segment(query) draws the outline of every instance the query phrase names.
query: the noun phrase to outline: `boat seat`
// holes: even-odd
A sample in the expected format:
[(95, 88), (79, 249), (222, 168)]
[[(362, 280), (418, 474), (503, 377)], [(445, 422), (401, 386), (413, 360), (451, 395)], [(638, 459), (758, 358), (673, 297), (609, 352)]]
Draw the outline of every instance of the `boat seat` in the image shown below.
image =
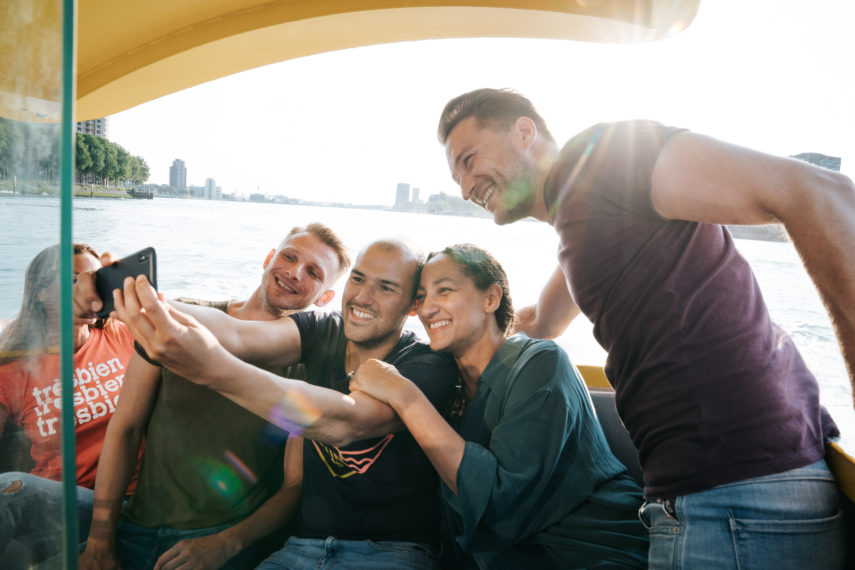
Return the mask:
[(599, 421), (605, 434), (606, 439), (614, 455), (626, 466), (628, 473), (639, 485), (643, 487), (642, 469), (638, 457), (638, 453), (627, 431), (616, 410), (615, 395), (613, 390), (589, 388), (589, 392)]

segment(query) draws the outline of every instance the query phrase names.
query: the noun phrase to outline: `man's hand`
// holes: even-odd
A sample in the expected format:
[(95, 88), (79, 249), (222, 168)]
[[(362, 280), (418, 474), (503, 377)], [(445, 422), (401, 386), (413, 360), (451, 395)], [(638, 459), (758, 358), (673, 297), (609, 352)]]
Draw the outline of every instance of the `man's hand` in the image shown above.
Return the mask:
[(174, 570), (178, 569), (209, 570), (215, 570), (222, 567), (234, 556), (240, 552), (240, 546), (222, 537), (218, 534), (183, 540), (179, 542), (158, 558), (154, 570)]
[(384, 403), (388, 404), (394, 408), (392, 401), (396, 395), (410, 386), (414, 386), (411, 382), (400, 374), (396, 367), (388, 363), (375, 359), (369, 359), (360, 366), (351, 380), (350, 385), (350, 391), (360, 391)]
[(115, 315), (128, 326), (135, 338), (147, 352), (148, 356), (174, 372), (189, 379), (201, 380), (216, 375), (223, 357), (228, 355), (212, 333), (192, 317), (171, 307), (161, 294), (156, 292), (145, 276), (141, 275), (135, 279), (128, 277), (124, 283), (124, 290), (114, 290)]
[(561, 335), (566, 329), (574, 318), (580, 314), (580, 309), (575, 303), (569, 292), (566, 280), (562, 270), (559, 266), (554, 271), (542, 290), (537, 304), (524, 307), (517, 311), (515, 323), (512, 332), (523, 332), (532, 338), (553, 339)]
[[(95, 285), (95, 271), (86, 271), (79, 274), (75, 283), (72, 288), (72, 292), (74, 316), (79, 319), (92, 319), (96, 318), (96, 312), (103, 308), (103, 303), (97, 293)], [(102, 266), (112, 265), (118, 259), (112, 254), (106, 251), (100, 258)]]
[(537, 305), (529, 305), (516, 310), (515, 311), (515, 319), (511, 326), (511, 334), (519, 332), (522, 332), (526, 334), (530, 337), (535, 338), (534, 333), (534, 327), (536, 323), (537, 311)]
[(86, 548), (79, 558), (78, 567), (81, 570), (121, 570), (121, 565), (115, 553), (114, 549), (95, 546), (92, 542), (88, 542)]

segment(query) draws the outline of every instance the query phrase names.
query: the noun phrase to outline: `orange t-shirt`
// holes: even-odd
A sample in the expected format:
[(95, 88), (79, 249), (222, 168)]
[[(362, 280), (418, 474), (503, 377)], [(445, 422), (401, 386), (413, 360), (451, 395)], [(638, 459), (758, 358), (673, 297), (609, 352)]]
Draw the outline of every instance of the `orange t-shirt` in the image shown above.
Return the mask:
[[(94, 489), (96, 469), (109, 419), (115, 411), (127, 364), (133, 353), (133, 336), (122, 323), (114, 323), (103, 329), (91, 329), (89, 339), (74, 355), (74, 421), (76, 440), (76, 477), (78, 485)], [(0, 367), (0, 402), (8, 411), (10, 421), (23, 427), (32, 445), (30, 454), (35, 462), (32, 474), (55, 480), (61, 480), (60, 426), (61, 392), (59, 355), (43, 353), (36, 356), (24, 358)], [(136, 476), (128, 491), (134, 488)]]

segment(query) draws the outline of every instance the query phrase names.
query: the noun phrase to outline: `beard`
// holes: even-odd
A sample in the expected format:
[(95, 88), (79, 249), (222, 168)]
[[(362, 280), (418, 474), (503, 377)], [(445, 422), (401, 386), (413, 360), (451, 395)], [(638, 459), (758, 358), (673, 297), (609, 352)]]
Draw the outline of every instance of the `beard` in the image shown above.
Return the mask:
[(497, 207), (494, 212), (494, 220), (497, 225), (506, 225), (520, 220), (529, 216), (535, 202), (537, 188), (536, 183), (537, 179), (536, 172), (530, 168), (520, 159), (514, 167), (515, 175), (511, 178), (499, 197)]

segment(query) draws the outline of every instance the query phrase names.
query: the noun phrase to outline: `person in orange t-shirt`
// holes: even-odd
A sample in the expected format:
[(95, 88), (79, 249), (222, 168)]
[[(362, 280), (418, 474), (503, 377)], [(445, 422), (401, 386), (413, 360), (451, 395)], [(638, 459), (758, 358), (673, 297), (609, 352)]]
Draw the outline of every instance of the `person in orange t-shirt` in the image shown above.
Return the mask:
[[(23, 304), (17, 318), (4, 328), (0, 342), (0, 435), (8, 425), (18, 426), (26, 437), (31, 467), (28, 474), (22, 471), (29, 466), (12, 459), (16, 440), (7, 436), (0, 444), (0, 459), (16, 471), (0, 474), (0, 561), (3, 565), (32, 563), (58, 552), (60, 530), (57, 514), (62, 510), (61, 463), (61, 392), (59, 355), (56, 349), (58, 342), (58, 294), (57, 277), (58, 247), (51, 246), (38, 254), (27, 267)], [(115, 410), (126, 366), (133, 352), (133, 337), (122, 323), (111, 320), (76, 319), (73, 325), (74, 347), (74, 421), (76, 441), (76, 470), (79, 541), (85, 541), (91, 515), (96, 469), (108, 422)], [(74, 274), (100, 267), (98, 253), (87, 245), (75, 244)], [(14, 540), (16, 544), (6, 552), (7, 546)], [(135, 478), (127, 492), (133, 492)]]

